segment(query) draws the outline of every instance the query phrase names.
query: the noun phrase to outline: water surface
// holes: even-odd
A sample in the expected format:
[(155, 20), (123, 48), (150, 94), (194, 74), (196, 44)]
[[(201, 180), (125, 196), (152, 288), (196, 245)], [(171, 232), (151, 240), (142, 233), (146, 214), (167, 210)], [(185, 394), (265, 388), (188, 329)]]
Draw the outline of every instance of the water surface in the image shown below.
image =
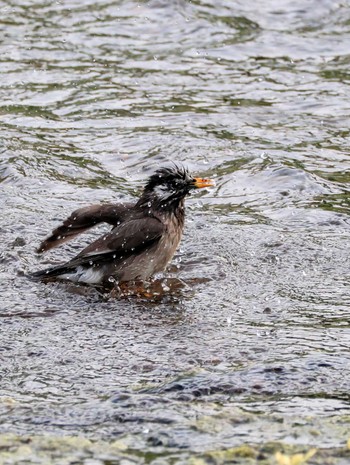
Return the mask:
[[(186, 463), (190, 457), (216, 463), (232, 462), (232, 455), (221, 452), (248, 445), (253, 449), (239, 450), (238, 463), (258, 459), (271, 461), (274, 450), (305, 450), (319, 448), (313, 462), (345, 464), (350, 458), (344, 447), (349, 436), (350, 393), (350, 273), (349, 75), (350, 11), (349, 1), (264, 0), (255, 4), (243, 1), (187, 1), (23, 0), (0, 2), (1, 223), (1, 357), (0, 432), (32, 438), (33, 448), (25, 460), (35, 464), (45, 449), (40, 436), (49, 435), (53, 452), (46, 463), (66, 454), (102, 465), (129, 459), (130, 463)], [(41, 257), (34, 254), (39, 242), (73, 210), (92, 203), (136, 199), (145, 179), (155, 168), (171, 161), (183, 163), (197, 175), (215, 177), (216, 188), (188, 199), (186, 231), (181, 247), (163, 279), (166, 286), (181, 279), (181, 288), (166, 292), (159, 299), (109, 299), (93, 290), (81, 293), (65, 285), (33, 283), (25, 276), (29, 271), (71, 258), (94, 233)], [(3, 437), (4, 451), (17, 450), (19, 457), (17, 436)], [(83, 440), (80, 444), (58, 442), (79, 435)]]

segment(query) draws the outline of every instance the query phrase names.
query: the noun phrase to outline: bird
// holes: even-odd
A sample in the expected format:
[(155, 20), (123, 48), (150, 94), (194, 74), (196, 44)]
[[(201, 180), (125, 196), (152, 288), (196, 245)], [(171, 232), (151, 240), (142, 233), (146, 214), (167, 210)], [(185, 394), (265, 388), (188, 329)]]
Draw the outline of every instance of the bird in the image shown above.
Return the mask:
[(49, 268), (33, 272), (30, 277), (40, 280), (67, 280), (74, 283), (99, 286), (108, 286), (110, 282), (121, 283), (148, 281), (154, 274), (164, 271), (176, 251), (181, 239), (184, 227), (185, 213), (184, 199), (194, 190), (214, 186), (214, 181), (207, 178), (193, 177), (184, 166), (175, 164), (169, 167), (160, 167), (149, 177), (137, 202), (93, 205), (76, 210), (43, 241), (37, 250), (38, 253), (45, 252), (72, 239), (78, 235), (101, 223), (106, 223), (112, 226), (111, 230), (88, 245), (75, 257), (69, 261)]

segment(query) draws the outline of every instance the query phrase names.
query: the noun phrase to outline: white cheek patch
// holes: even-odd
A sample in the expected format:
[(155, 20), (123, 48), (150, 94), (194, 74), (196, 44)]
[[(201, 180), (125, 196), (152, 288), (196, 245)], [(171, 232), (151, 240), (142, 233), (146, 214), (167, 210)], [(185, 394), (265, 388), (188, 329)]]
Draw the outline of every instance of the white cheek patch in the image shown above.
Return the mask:
[(171, 196), (175, 193), (175, 191), (171, 189), (169, 189), (169, 187), (165, 185), (157, 185), (153, 190), (159, 199), (166, 199)]

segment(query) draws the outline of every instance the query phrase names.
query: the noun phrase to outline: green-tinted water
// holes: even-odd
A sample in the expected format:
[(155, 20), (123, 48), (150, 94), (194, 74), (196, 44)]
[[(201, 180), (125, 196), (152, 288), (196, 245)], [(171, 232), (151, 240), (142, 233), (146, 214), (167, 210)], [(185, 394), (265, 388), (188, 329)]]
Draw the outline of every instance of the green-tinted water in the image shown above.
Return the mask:
[[(350, 462), (345, 443), (350, 436), (350, 290), (350, 219), (349, 94), (350, 6), (349, 1), (317, 0), (206, 1), (28, 0), (0, 1), (0, 113), (1, 247), (0, 426), (0, 463), (84, 463), (88, 465), (123, 463), (249, 463), (271, 463), (278, 448), (289, 454), (315, 447), (320, 449), (310, 461), (321, 464)], [(92, 203), (136, 198), (144, 180), (155, 168), (172, 160), (186, 164), (195, 174), (215, 177), (218, 187), (206, 194), (189, 198), (186, 231), (180, 250), (164, 278), (183, 279), (182, 287), (155, 301), (106, 299), (93, 290), (84, 294), (61, 284), (46, 285), (29, 281), (25, 273), (74, 256), (91, 235), (40, 258), (33, 252), (43, 238), (74, 209)]]

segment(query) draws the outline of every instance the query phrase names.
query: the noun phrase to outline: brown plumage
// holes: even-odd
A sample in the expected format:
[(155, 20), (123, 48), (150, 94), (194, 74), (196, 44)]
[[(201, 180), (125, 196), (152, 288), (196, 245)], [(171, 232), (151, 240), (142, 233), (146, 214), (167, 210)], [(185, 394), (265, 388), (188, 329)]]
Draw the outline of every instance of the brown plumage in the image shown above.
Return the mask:
[(183, 167), (175, 167), (158, 169), (149, 179), (137, 204), (128, 203), (122, 204), (94, 205), (77, 210), (54, 231), (38, 248), (38, 252), (44, 252), (65, 242), (100, 223), (104, 222), (113, 226), (112, 230), (89, 245), (73, 259), (63, 264), (33, 273), (34, 278), (42, 279), (55, 278), (90, 284), (104, 284), (111, 279), (121, 282), (146, 280), (155, 273), (163, 271), (175, 252), (181, 239), (184, 223), (184, 199), (193, 189), (211, 186), (215, 183), (208, 179), (194, 178)]

